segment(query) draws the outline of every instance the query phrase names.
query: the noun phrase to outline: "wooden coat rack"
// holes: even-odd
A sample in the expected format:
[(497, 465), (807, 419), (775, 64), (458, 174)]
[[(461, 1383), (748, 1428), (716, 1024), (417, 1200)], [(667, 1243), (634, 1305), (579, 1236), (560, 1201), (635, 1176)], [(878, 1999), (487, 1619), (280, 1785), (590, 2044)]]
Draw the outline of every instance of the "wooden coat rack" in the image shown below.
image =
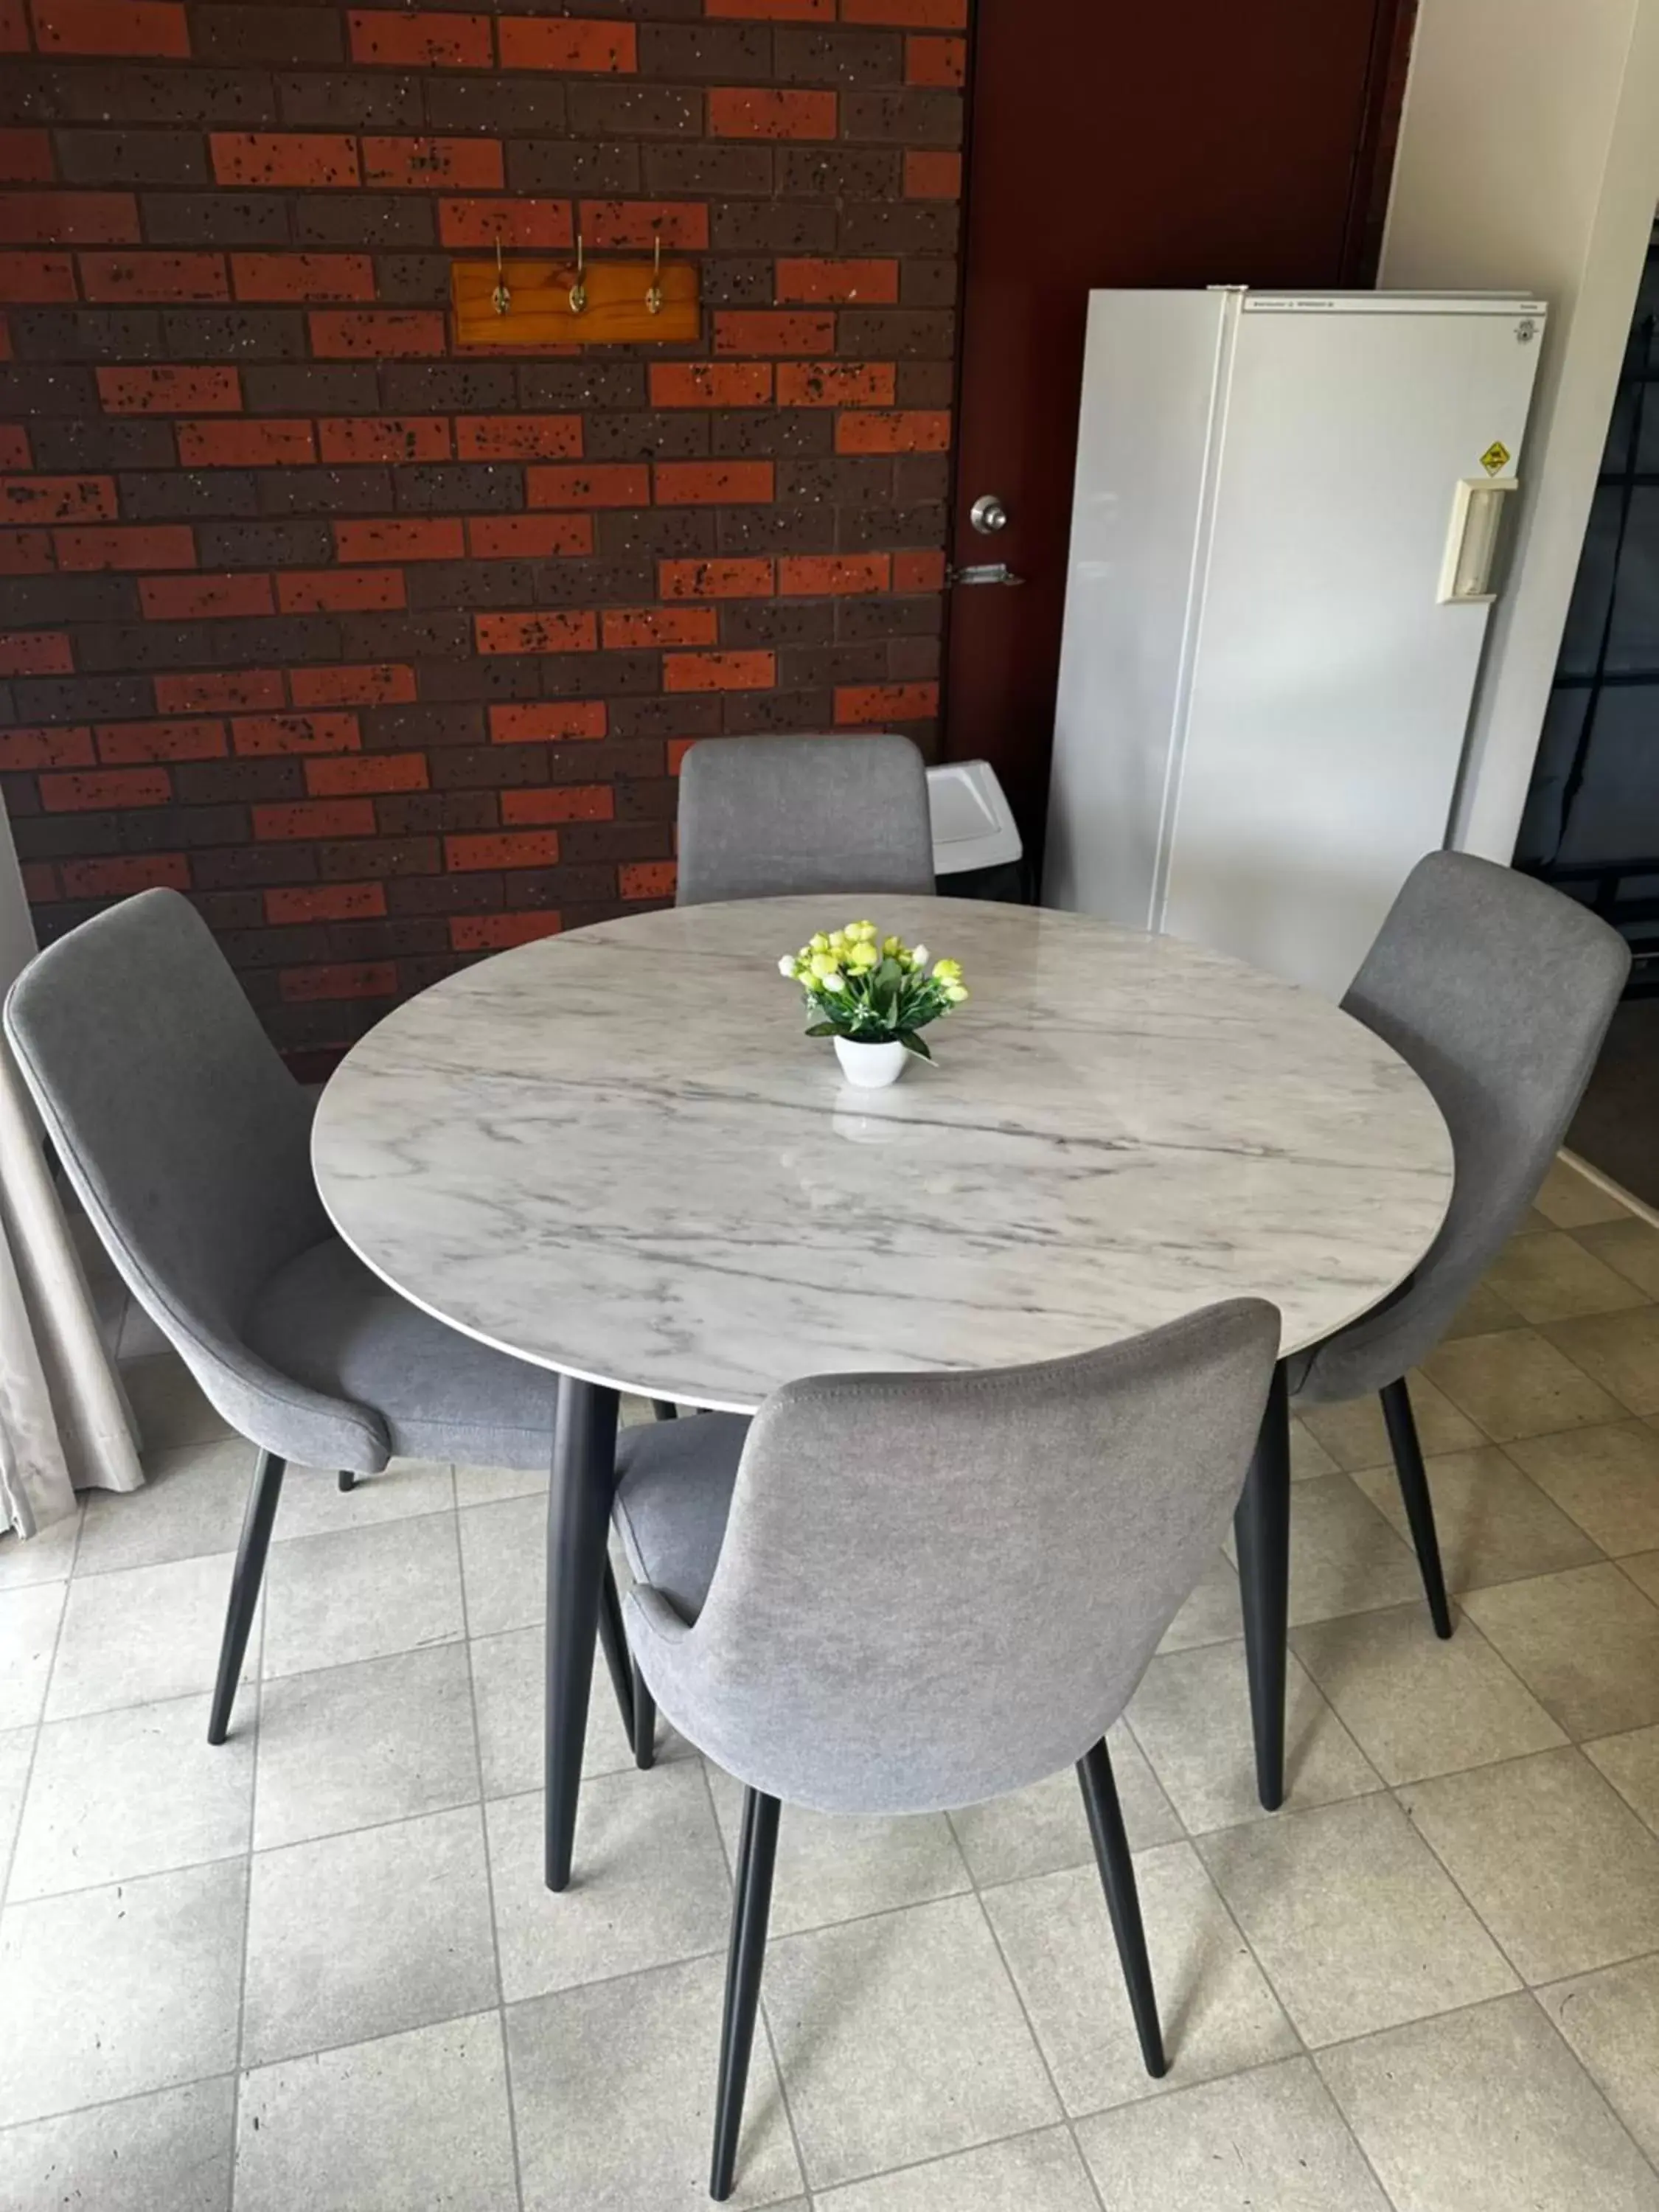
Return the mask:
[(459, 261), (451, 265), (451, 296), (456, 343), (465, 347), (500, 346), (523, 349), (543, 345), (695, 342), (701, 333), (697, 270), (694, 263), (663, 261), (659, 240), (652, 260), (588, 262), (579, 234), (574, 261), (504, 260), (499, 245), (495, 262)]

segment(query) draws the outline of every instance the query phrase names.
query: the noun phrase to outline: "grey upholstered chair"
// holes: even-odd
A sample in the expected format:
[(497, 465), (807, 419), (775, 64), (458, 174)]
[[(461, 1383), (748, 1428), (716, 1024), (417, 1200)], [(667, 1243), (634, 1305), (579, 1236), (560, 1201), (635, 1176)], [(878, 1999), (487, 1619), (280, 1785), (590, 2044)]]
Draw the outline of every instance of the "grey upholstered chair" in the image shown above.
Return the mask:
[(637, 1582), (623, 1607), (638, 1680), (680, 1730), (745, 1785), (711, 2177), (715, 2198), (730, 2194), (761, 1978), (780, 1800), (832, 1813), (894, 1814), (960, 1807), (1024, 1787), (1075, 1763), (1145, 2061), (1155, 2076), (1166, 2067), (1131, 1863), (1103, 1738), (1224, 1536), (1243, 1483), (1279, 1350), (1279, 1316), (1265, 1302), (1239, 1299), (1102, 1351), (1022, 1369), (947, 1375), (830, 1376), (789, 1384), (765, 1401), (752, 1422), (713, 1413), (628, 1432), (616, 1519)]
[(932, 892), (935, 889), (926, 769), (917, 747), (900, 735), (857, 737), (782, 737), (705, 740), (690, 749), (682, 765), (679, 797), (678, 904), (688, 905), (792, 893)]
[(1455, 1185), (1449, 1212), (1435, 1243), (1401, 1291), (1291, 1365), (1288, 1385), (1305, 1403), (1379, 1394), (1435, 1629), (1443, 1638), (1453, 1632), (1426, 1476), (1405, 1376), (1432, 1348), (1536, 1196), (1592, 1069), (1631, 965), (1625, 940), (1584, 907), (1536, 880), (1474, 856), (1442, 851), (1425, 857), (1410, 873), (1342, 1005), (1412, 1065), (1437, 1101), (1454, 1143)]
[[(6, 1033), (70, 1181), (130, 1289), (179, 1352), (217, 1412), (260, 1451), (236, 1562), (209, 1729), (210, 1741), (224, 1741), (288, 1461), (335, 1468), (343, 1489), (398, 1456), (537, 1468), (550, 1462), (556, 1376), (493, 1351), (434, 1321), (385, 1285), (332, 1233), (307, 1162), (313, 1102), (284, 1067), (203, 921), (178, 893), (155, 889), (105, 911), (43, 951), (16, 981), (5, 1004)], [(608, 1576), (600, 1628), (620, 1698), (629, 1689), (617, 1595)]]

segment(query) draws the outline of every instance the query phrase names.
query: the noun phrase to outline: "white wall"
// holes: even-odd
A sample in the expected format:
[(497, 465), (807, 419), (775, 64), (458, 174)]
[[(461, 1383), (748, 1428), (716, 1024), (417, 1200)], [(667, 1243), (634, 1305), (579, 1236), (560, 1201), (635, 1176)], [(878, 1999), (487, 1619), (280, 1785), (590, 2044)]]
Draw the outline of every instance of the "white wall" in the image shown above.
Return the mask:
[(1504, 861), (1511, 856), (1532, 769), (1659, 187), (1659, 0), (1421, 0), (1379, 278), (1383, 288), (1534, 289), (1551, 303), (1548, 331), (1522, 467), (1509, 586), (1494, 614), (1454, 822), (1455, 844)]

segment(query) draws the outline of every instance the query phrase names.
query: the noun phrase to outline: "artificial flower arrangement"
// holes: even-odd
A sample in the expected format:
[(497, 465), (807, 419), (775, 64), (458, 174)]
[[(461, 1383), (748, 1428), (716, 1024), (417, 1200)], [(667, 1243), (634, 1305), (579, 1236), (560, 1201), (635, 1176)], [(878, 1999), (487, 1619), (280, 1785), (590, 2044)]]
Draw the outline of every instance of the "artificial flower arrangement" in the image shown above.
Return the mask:
[(908, 1054), (929, 1060), (933, 1056), (920, 1031), (968, 1000), (959, 962), (946, 957), (933, 961), (926, 945), (908, 946), (896, 935), (883, 936), (867, 919), (813, 937), (796, 954), (780, 958), (779, 973), (801, 985), (811, 1021), (806, 1035), (834, 1037), (838, 1057), (850, 1080), (869, 1087), (896, 1080)]

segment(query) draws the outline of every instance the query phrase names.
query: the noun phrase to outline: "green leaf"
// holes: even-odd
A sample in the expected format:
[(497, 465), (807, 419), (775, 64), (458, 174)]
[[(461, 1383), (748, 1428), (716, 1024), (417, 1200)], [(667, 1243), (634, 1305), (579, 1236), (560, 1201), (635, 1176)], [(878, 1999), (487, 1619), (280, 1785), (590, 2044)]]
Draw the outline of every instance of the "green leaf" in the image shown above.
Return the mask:
[(836, 1035), (842, 1033), (838, 1024), (828, 1020), (811, 1024), (803, 1034), (810, 1037), (819, 1037)]
[(913, 1030), (906, 1030), (897, 1033), (898, 1039), (909, 1052), (930, 1062), (933, 1058), (930, 1048), (923, 1039)]

